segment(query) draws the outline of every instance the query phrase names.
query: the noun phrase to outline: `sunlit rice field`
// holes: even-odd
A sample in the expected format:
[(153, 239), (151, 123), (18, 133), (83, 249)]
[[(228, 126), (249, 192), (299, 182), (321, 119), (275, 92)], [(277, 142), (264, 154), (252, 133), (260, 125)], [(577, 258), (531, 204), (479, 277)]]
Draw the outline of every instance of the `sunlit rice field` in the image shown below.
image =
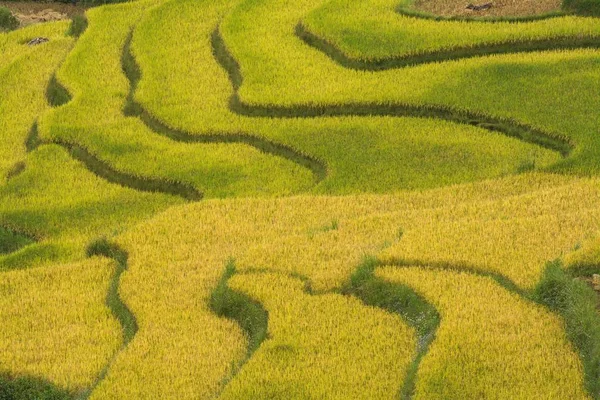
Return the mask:
[(137, 0), (90, 6), (82, 20), (46, 22), (0, 33), (0, 399), (600, 399), (600, 113), (600, 1), (568, 0), (550, 13), (506, 16), (501, 9), (439, 16), (409, 0)]

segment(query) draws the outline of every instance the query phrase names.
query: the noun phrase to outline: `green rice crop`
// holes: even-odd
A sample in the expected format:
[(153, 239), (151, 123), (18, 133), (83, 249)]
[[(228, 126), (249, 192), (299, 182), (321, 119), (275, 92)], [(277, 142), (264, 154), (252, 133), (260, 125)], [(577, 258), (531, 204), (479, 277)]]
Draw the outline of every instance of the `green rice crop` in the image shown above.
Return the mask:
[(11, 175), (17, 172), (25, 157), (26, 149), (25, 142), (33, 124), (41, 112), (47, 108), (45, 93), (47, 83), (52, 73), (70, 49), (72, 45), (72, 40), (64, 38), (54, 40), (34, 50), (27, 52), (12, 63), (0, 69), (0, 115), (4, 116), (0, 120), (0, 132), (2, 132), (2, 139), (0, 143), (0, 184), (4, 184)]
[(309, 171), (287, 160), (264, 154), (253, 148), (240, 144), (199, 144), (177, 143), (152, 131), (136, 118), (123, 116), (123, 111), (129, 91), (129, 84), (122, 69), (123, 48), (131, 30), (143, 11), (156, 2), (137, 2), (117, 5), (96, 9), (88, 13), (89, 26), (57, 74), (58, 80), (74, 95), (71, 102), (45, 115), (40, 122), (40, 137), (45, 140), (76, 144), (82, 146), (95, 156), (119, 171), (140, 177), (160, 178), (166, 181), (177, 181), (191, 184), (209, 197), (221, 197), (235, 195), (249, 195), (290, 194), (312, 186), (313, 178)]
[(84, 247), (91, 240), (100, 236), (112, 236), (139, 221), (171, 205), (183, 202), (175, 197), (159, 194), (146, 194), (108, 183), (90, 172), (78, 162), (72, 159), (66, 151), (55, 145), (41, 147), (29, 154), (26, 160), (27, 169), (0, 188), (0, 225), (13, 228), (18, 232), (27, 233), (39, 241), (10, 254), (0, 256), (0, 270), (26, 267), (36, 265), (46, 265), (66, 260), (78, 260), (85, 257)]
[(239, 99), (250, 114), (253, 109), (272, 110), (269, 115), (276, 116), (279, 110), (291, 110), (295, 116), (312, 107), (335, 110), (355, 104), (393, 109), (397, 104), (423, 108), (434, 107), (517, 121), (545, 132), (548, 136), (565, 139), (577, 145), (571, 156), (549, 168), (554, 171), (582, 174), (593, 174), (598, 172), (599, 159), (597, 142), (598, 114), (593, 110), (600, 94), (596, 89), (598, 78), (598, 59), (594, 50), (556, 51), (492, 56), (441, 63), (430, 63), (414, 67), (374, 72), (350, 70), (335, 63), (328, 55), (308, 46), (295, 36), (295, 26), (300, 18), (320, 5), (318, 0), (288, 1), (245, 1), (229, 14), (221, 25), (221, 33), (229, 50), (239, 63), (243, 83), (239, 91)]
[[(224, 136), (237, 134), (241, 132), (283, 144), (323, 161), (327, 165), (328, 177), (312, 191), (319, 193), (387, 192), (400, 189), (427, 188), (513, 173), (527, 169), (544, 167), (558, 161), (557, 154), (478, 128), (430, 120), (406, 118), (373, 118), (357, 117), (289, 120), (241, 117), (228, 109), (231, 85), (224, 70), (216, 63), (210, 43), (213, 30), (233, 2), (222, 0), (201, 5), (190, 1), (170, 2), (149, 12), (135, 29), (132, 47), (142, 71), (142, 78), (134, 97), (146, 110), (169, 126), (199, 136), (218, 133)], [(272, 73), (262, 59), (258, 67)], [(295, 86), (294, 80), (289, 80), (284, 86)], [(191, 36), (198, 40), (181, 41)], [(277, 97), (277, 104), (286, 99)], [(297, 65), (299, 71), (306, 69)], [(291, 90), (299, 94), (298, 88)]]
[(574, 44), (586, 40), (600, 44), (600, 26), (596, 18), (567, 16), (520, 22), (501, 21), (495, 22), (434, 20), (399, 14), (396, 10), (407, 7), (408, 0), (404, 0), (399, 4), (399, 0), (332, 0), (302, 17), (302, 24), (306, 29), (339, 49), (350, 58), (374, 62), (396, 57), (428, 54), (443, 51), (449, 51), (460, 48), (471, 49), (478, 47), (489, 47), (492, 53), (494, 46), (505, 43), (508, 51), (520, 43), (542, 41), (550, 48), (553, 42), (565, 41)]

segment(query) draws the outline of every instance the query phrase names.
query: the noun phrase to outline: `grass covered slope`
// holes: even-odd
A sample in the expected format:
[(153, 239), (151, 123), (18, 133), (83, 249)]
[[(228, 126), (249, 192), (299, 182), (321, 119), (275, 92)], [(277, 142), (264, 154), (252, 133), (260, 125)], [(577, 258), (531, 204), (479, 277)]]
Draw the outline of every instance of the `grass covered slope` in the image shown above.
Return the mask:
[(546, 140), (571, 142), (576, 147), (569, 158), (551, 168), (556, 171), (590, 175), (598, 172), (596, 134), (598, 123), (593, 107), (599, 101), (595, 83), (598, 79), (598, 59), (594, 50), (561, 51), (481, 57), (444, 63), (429, 63), (410, 68), (395, 69), (373, 73), (346, 69), (319, 50), (310, 47), (295, 35), (294, 28), (301, 17), (319, 6), (318, 1), (274, 2), (263, 0), (243, 3), (227, 16), (221, 26), (222, 37), (229, 51), (239, 64), (239, 71), (243, 80), (235, 106), (240, 112), (268, 116), (337, 115), (355, 112), (383, 114), (408, 113), (441, 114), (501, 130), (515, 123), (527, 131), (536, 132)]
[(407, 1), (389, 0), (371, 0), (367, 1), (345, 0), (330, 0), (301, 19), (301, 25), (307, 37), (314, 35), (340, 50), (348, 59), (369, 63), (379, 64), (381, 68), (393, 64), (393, 59), (412, 58), (415, 62), (421, 59), (426, 60), (437, 52), (445, 54), (447, 59), (459, 56), (468, 57), (469, 53), (478, 54), (478, 49), (488, 49), (480, 53), (516, 52), (520, 50), (562, 47), (583, 47), (600, 45), (600, 27), (595, 18), (567, 16), (520, 22), (503, 21), (487, 22), (482, 21), (436, 20), (400, 14), (396, 11), (406, 7)]
[(111, 236), (172, 205), (181, 204), (181, 200), (172, 196), (141, 193), (109, 183), (88, 171), (84, 165), (72, 159), (65, 150), (55, 145), (43, 146), (29, 154), (26, 161), (27, 167), (22, 173), (14, 177), (4, 186), (0, 187), (0, 225), (8, 227), (36, 239), (37, 243), (24, 247), (13, 253), (0, 256), (0, 270), (31, 267), (35, 265), (52, 264), (73, 260), (81, 260), (85, 255), (85, 247), (88, 242), (99, 236)]
[[(169, 399), (216, 398), (600, 398), (600, 320), (595, 293), (584, 282), (599, 270), (600, 194), (597, 102), (598, 54), (594, 47), (598, 32), (597, 19), (568, 16), (525, 22), (436, 21), (396, 14), (389, 0), (144, 0), (89, 9), (85, 33), (65, 38), (66, 22), (1, 35), (0, 96), (4, 180), (0, 186), (0, 304), (0, 337), (0, 397), (17, 398)], [(52, 39), (36, 48), (22, 45), (29, 33)], [(547, 46), (551, 51), (535, 52), (536, 46)]]
[[(157, 2), (138, 2), (118, 5), (96, 9), (88, 13), (89, 26), (57, 74), (58, 81), (74, 96), (69, 103), (50, 112), (40, 122), (40, 134), (42, 139), (62, 143), (77, 144), (103, 163), (122, 173), (139, 180), (160, 182), (161, 191), (182, 192), (181, 185), (188, 192), (197, 192), (192, 196), (183, 196), (197, 200), (204, 195), (211, 197), (220, 197), (236, 195), (250, 195), (289, 194), (311, 187), (314, 182), (310, 172), (292, 162), (260, 152), (248, 146), (224, 143), (192, 144), (172, 140), (160, 132), (154, 131), (137, 118), (124, 116), (131, 84), (123, 71), (123, 61), (126, 42), (136, 22), (145, 11)], [(151, 190), (150, 185), (142, 183), (141, 188)]]
[[(341, 288), (367, 254), (377, 257), (381, 263), (389, 262), (386, 253), (400, 246), (421, 228), (426, 235), (429, 228), (421, 221), (437, 221), (438, 227), (452, 227), (453, 218), (462, 215), (488, 227), (490, 218), (502, 219), (506, 205), (514, 212), (548, 215), (578, 213), (579, 205), (564, 201), (564, 192), (577, 185), (590, 191), (597, 190), (599, 182), (548, 175), (527, 175), (425, 192), (383, 196), (303, 197), (284, 199), (213, 200), (171, 209), (117, 238), (117, 244), (129, 254), (129, 268), (122, 278), (120, 294), (138, 321), (139, 329), (133, 341), (116, 359), (106, 378), (92, 395), (98, 398), (143, 397), (157, 394), (164, 397), (191, 398), (201, 393), (203, 398), (225, 393), (261, 389), (261, 385), (248, 383), (242, 376), (252, 376), (276, 390), (283, 376), (276, 373), (261, 376), (252, 360), (262, 354), (261, 348), (244, 364), (247, 339), (233, 321), (217, 317), (210, 308), (211, 297), (227, 265), (234, 259), (240, 276), (233, 274), (230, 287), (263, 302), (251, 287), (265, 287), (256, 272), (267, 272), (268, 282), (295, 280), (284, 276), (300, 277), (318, 298), (323, 293)], [(545, 261), (567, 253), (583, 240), (596, 234), (599, 209), (595, 207), (579, 214), (588, 228), (574, 231), (551, 223), (543, 226), (554, 238), (555, 253), (549, 251), (546, 242), (537, 244), (527, 240), (520, 269), (500, 269), (491, 258), (476, 264), (478, 271), (499, 277), (520, 292), (527, 292), (542, 276)], [(508, 265), (514, 242), (505, 240), (505, 231), (492, 229), (489, 234), (506, 255), (501, 260)], [(431, 263), (441, 268), (472, 270), (470, 265), (448, 265), (442, 256), (424, 254), (423, 264)], [(278, 291), (275, 284), (273, 297), (264, 297), (264, 307), (271, 313), (272, 304), (279, 304), (294, 291)], [(485, 251), (488, 237), (460, 236)], [(521, 223), (531, 229), (539, 225), (539, 219), (523, 219)], [(582, 371), (569, 363), (573, 377), (582, 382)], [(502, 379), (494, 372), (489, 372), (490, 379)], [(522, 379), (539, 379), (545, 372)], [(396, 391), (403, 388), (398, 374)], [(282, 318), (291, 318), (290, 311), (283, 311)], [(243, 364), (237, 375), (233, 366)], [(308, 295), (299, 293), (300, 298), (313, 299)], [(279, 314), (272, 314), (275, 324)], [(576, 384), (573, 390), (583, 393)], [(561, 249), (561, 242), (570, 243)], [(475, 357), (467, 362), (478, 363)], [(420, 369), (415, 376), (419, 383)], [(235, 387), (223, 386), (228, 382)]]
[(309, 398), (356, 399), (371, 399), (394, 398), (398, 391), (398, 382), (402, 382), (416, 345), (413, 331), (397, 316), (391, 315), (384, 311), (364, 306), (359, 300), (335, 294), (312, 296), (304, 292), (304, 284), (300, 279), (269, 273), (235, 275), (227, 284), (235, 290), (239, 290), (264, 304), (269, 314), (269, 337), (240, 372), (229, 384), (219, 398), (226, 399), (255, 398), (276, 398), (303, 399)]
[(2, 132), (2, 139), (0, 143), (0, 184), (5, 184), (8, 179), (23, 169), (26, 150), (26, 139), (37, 117), (48, 107), (45, 96), (46, 87), (51, 75), (71, 48), (73, 43), (71, 39), (63, 38), (57, 39), (26, 52), (10, 64), (0, 69), (0, 115), (4, 115), (0, 120), (0, 132)]
[[(203, 4), (200, 8), (195, 1), (170, 2), (151, 11), (135, 29), (131, 47), (142, 70), (142, 77), (135, 94), (135, 100), (152, 116), (172, 128), (188, 132), (196, 137), (214, 136), (235, 137), (241, 134), (280, 143), (324, 162), (327, 168), (327, 178), (313, 190), (318, 193), (388, 192), (399, 189), (427, 188), (503, 175), (552, 164), (559, 160), (556, 154), (481, 129), (436, 121), (402, 118), (370, 118), (360, 117), (315, 119), (302, 117), (289, 120), (243, 117), (230, 110), (231, 85), (226, 73), (217, 61), (223, 51), (216, 48), (215, 29), (234, 2), (225, 0)], [(194, 37), (198, 40), (181, 41), (182, 37)], [(422, 168), (427, 168), (428, 174), (421, 174)], [(165, 27), (157, 31), (156, 26)], [(269, 69), (261, 62), (262, 68)]]

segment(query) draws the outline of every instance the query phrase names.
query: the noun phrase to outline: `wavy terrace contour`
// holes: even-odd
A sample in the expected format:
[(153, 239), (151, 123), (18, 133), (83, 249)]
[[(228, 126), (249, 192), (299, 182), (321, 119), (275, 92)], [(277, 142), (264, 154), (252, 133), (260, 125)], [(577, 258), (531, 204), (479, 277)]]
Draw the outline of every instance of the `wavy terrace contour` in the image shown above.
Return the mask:
[[(344, 289), (360, 298), (367, 304), (398, 312), (399, 302), (391, 299), (389, 294), (406, 288), (402, 285), (394, 284), (375, 276), (374, 272), (376, 268), (385, 266), (399, 268), (421, 267), (429, 270), (459, 272), (492, 279), (504, 289), (519, 296), (523, 300), (543, 306), (564, 320), (566, 336), (577, 352), (583, 366), (584, 382), (587, 391), (593, 399), (600, 399), (600, 316), (597, 312), (597, 297), (593, 290), (578, 278), (593, 270), (598, 272), (598, 267), (579, 270), (565, 270), (559, 260), (548, 262), (537, 286), (531, 290), (524, 290), (506, 276), (496, 272), (486, 271), (472, 265), (464, 264), (425, 262), (418, 260), (395, 259), (385, 260), (372, 259), (359, 267)], [(435, 337), (424, 336), (427, 340), (424, 347), (419, 348), (413, 371), (411, 370), (402, 392), (402, 398), (410, 398), (415, 386), (418, 365)], [(419, 322), (429, 329), (429, 335), (433, 336), (439, 324), (439, 315), (421, 311), (423, 319)], [(365, 288), (373, 285), (381, 287), (373, 299)], [(417, 332), (424, 327), (416, 325)], [(404, 316), (409, 324), (411, 318)]]
[(88, 247), (87, 252), (88, 257), (97, 256), (101, 256), (113, 259), (116, 265), (115, 271), (112, 276), (106, 299), (106, 304), (120, 324), (122, 329), (122, 343), (120, 347), (114, 354), (99, 374), (94, 384), (76, 399), (88, 399), (94, 390), (102, 381), (106, 376), (116, 358), (128, 345), (135, 336), (138, 330), (138, 326), (134, 315), (120, 297), (119, 292), (119, 286), (121, 275), (127, 268), (128, 256), (127, 252), (122, 249), (117, 245), (109, 242), (104, 238), (93, 243)]
[(175, 181), (169, 181), (156, 178), (144, 177), (140, 177), (119, 171), (115, 169), (106, 162), (102, 160), (84, 147), (77, 144), (59, 140), (44, 141), (39, 138), (38, 130), (36, 121), (32, 127), (26, 141), (26, 145), (28, 152), (35, 150), (39, 146), (47, 144), (55, 144), (61, 146), (69, 153), (72, 158), (77, 160), (83, 164), (88, 170), (97, 176), (109, 182), (132, 189), (145, 192), (157, 192), (181, 197), (189, 201), (197, 201), (203, 198), (202, 193), (192, 186), (188, 184)]
[[(498, 273), (483, 271), (467, 265), (440, 263), (426, 263), (416, 260), (394, 260), (380, 261), (375, 258), (367, 258), (355, 271), (348, 281), (341, 289), (330, 291), (357, 298), (366, 305), (382, 309), (389, 313), (397, 314), (415, 330), (418, 339), (415, 355), (409, 366), (404, 380), (399, 386), (398, 396), (403, 399), (413, 398), (420, 363), (426, 355), (435, 338), (441, 319), (437, 309), (412, 288), (406, 285), (390, 282), (376, 276), (375, 271), (378, 267), (389, 266), (396, 268), (408, 268), (417, 266), (431, 270), (444, 271), (458, 271), (476, 276), (491, 278), (504, 289), (517, 295), (525, 301), (545, 306), (565, 319), (567, 326), (574, 324), (566, 310), (558, 310), (552, 307), (553, 303), (568, 294), (569, 287), (555, 287), (551, 297), (539, 296), (540, 288), (533, 291), (526, 291), (520, 288), (506, 276)], [(239, 363), (231, 375), (224, 379), (222, 388), (236, 376), (267, 337), (268, 321), (268, 313), (258, 302), (227, 287), (227, 280), (236, 274), (235, 267), (230, 263), (211, 298), (211, 309), (218, 315), (234, 319), (248, 333), (249, 341), (246, 358)], [(590, 349), (600, 343), (588, 343), (585, 347), (567, 331), (570, 340), (576, 347), (584, 365), (586, 386), (590, 393), (594, 393), (594, 381), (597, 371)], [(317, 296), (328, 292), (314, 293), (311, 289), (310, 278), (267, 268), (240, 271), (243, 275), (268, 272), (287, 275), (302, 280), (305, 284), (305, 293)], [(557, 273), (556, 269), (548, 268), (545, 272), (542, 282), (552, 279), (552, 275)], [(549, 286), (553, 283), (541, 283), (540, 287)], [(595, 322), (600, 324), (600, 318), (595, 315)]]
[(564, 137), (559, 137), (530, 126), (511, 120), (443, 107), (430, 105), (389, 104), (360, 104), (354, 103), (335, 105), (300, 105), (288, 106), (266, 105), (253, 105), (245, 103), (239, 98), (239, 90), (243, 82), (239, 64), (227, 47), (217, 26), (212, 35), (213, 52), (219, 64), (227, 71), (234, 90), (229, 105), (231, 111), (241, 115), (252, 117), (287, 118), (307, 118), (349, 116), (363, 116), (368, 117), (379, 116), (428, 118), (439, 119), (455, 123), (470, 125), (509, 136), (525, 142), (558, 152), (565, 158), (569, 156), (575, 145)]
[(600, 37), (565, 37), (550, 39), (529, 40), (479, 45), (470, 47), (458, 47), (447, 49), (393, 57), (369, 60), (351, 57), (327, 40), (312, 32), (300, 21), (295, 30), (296, 36), (308, 45), (318, 50), (340, 65), (346, 68), (363, 71), (380, 71), (415, 66), (428, 63), (451, 61), (493, 55), (561, 50), (570, 50), (591, 48), (595, 49), (600, 48)]
[(286, 159), (308, 169), (313, 173), (317, 184), (328, 176), (327, 167), (325, 163), (313, 157), (301, 153), (294, 148), (247, 133), (217, 133), (197, 135), (184, 131), (171, 128), (152, 115), (134, 100), (134, 93), (141, 77), (141, 71), (131, 50), (132, 32), (129, 36), (123, 49), (122, 62), (122, 68), (130, 83), (130, 90), (124, 111), (126, 115), (138, 117), (149, 129), (156, 133), (178, 142), (191, 143), (237, 143), (250, 146), (263, 153)]

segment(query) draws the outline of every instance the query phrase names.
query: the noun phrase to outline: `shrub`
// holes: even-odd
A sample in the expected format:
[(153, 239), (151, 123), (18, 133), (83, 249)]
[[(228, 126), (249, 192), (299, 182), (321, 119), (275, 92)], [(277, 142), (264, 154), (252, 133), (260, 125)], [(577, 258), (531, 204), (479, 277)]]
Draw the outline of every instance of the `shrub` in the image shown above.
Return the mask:
[(8, 8), (4, 7), (0, 7), (0, 30), (14, 30), (19, 26), (19, 22), (15, 16), (11, 12)]

